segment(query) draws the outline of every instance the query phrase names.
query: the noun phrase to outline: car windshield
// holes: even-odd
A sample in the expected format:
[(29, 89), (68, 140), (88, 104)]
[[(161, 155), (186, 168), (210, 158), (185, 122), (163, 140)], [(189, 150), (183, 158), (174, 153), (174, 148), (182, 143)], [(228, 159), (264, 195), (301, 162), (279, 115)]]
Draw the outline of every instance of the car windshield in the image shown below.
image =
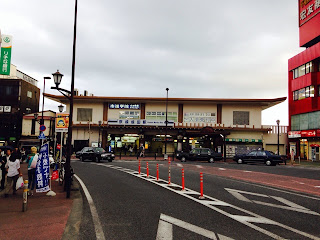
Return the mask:
[(105, 151), (103, 148), (95, 148), (95, 152), (102, 153), (106, 152)]

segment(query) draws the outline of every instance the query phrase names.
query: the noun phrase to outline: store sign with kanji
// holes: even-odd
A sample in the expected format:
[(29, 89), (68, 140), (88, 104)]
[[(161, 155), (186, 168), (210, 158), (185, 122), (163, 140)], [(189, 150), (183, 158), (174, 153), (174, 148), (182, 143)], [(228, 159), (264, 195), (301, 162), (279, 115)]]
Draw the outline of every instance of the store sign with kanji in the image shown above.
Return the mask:
[(11, 56), (12, 42), (12, 36), (6, 35), (1, 35), (1, 42), (0, 61), (0, 74), (3, 75), (10, 75)]
[(301, 26), (318, 14), (320, 13), (320, 0), (300, 0), (299, 5), (299, 26)]

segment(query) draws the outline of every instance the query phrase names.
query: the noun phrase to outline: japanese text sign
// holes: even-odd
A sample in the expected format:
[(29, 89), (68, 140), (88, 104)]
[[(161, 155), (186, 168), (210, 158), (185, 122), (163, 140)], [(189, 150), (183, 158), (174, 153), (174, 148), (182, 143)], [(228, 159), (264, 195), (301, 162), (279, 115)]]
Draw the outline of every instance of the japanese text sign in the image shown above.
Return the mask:
[(311, 19), (320, 12), (320, 0), (299, 0), (299, 26), (301, 26), (305, 23)]
[(3, 75), (10, 75), (11, 56), (12, 42), (12, 36), (6, 35), (1, 35), (2, 43), (1, 43), (0, 62), (0, 74)]
[(36, 192), (46, 192), (50, 190), (49, 183), (50, 170), (49, 155), (49, 144), (47, 143), (41, 147), (37, 163), (36, 172)]

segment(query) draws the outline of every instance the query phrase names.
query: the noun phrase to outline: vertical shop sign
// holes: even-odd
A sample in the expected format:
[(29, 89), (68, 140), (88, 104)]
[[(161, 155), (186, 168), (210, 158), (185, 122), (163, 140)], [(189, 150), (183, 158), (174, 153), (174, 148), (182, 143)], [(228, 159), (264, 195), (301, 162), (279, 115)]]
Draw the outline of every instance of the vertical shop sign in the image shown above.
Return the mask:
[(12, 42), (12, 36), (6, 35), (1, 35), (1, 43), (0, 62), (0, 74), (5, 75), (10, 75), (11, 56)]
[(50, 190), (49, 183), (50, 168), (49, 163), (49, 145), (48, 143), (43, 145), (42, 146), (40, 150), (39, 157), (37, 162), (36, 173), (36, 192), (46, 192)]

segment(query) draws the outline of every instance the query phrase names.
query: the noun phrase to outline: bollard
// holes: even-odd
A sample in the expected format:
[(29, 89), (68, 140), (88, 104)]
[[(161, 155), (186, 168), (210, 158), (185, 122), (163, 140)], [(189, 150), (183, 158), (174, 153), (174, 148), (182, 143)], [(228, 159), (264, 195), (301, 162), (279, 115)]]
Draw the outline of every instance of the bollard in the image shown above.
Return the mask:
[(184, 169), (182, 169), (182, 191), (186, 190), (185, 189), (185, 184), (184, 173)]
[(159, 181), (159, 165), (157, 163), (157, 181)]
[(200, 172), (200, 194), (199, 199), (205, 199), (205, 197), (203, 195), (203, 174), (204, 173)]
[(146, 165), (147, 178), (149, 178), (149, 167), (148, 162), (146, 163), (147, 167)]
[(142, 160), (139, 160), (139, 165), (138, 170), (140, 176), (141, 173), (141, 162), (140, 161)]
[(157, 154), (156, 152), (154, 155), (154, 159), (156, 160)]
[(27, 210), (27, 205), (28, 189), (28, 180), (24, 180), (24, 184), (23, 195), (23, 199), (22, 212), (28, 211)]
[(172, 184), (171, 183), (171, 165), (170, 158), (168, 158), (168, 185)]

